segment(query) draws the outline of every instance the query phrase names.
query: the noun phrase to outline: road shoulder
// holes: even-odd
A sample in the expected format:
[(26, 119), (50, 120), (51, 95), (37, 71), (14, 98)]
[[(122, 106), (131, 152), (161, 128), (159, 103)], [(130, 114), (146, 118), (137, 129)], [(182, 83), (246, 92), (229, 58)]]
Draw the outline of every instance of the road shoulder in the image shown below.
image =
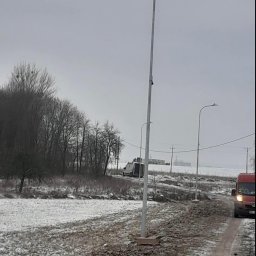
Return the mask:
[(226, 229), (222, 235), (219, 243), (217, 243), (217, 245), (213, 251), (212, 256), (230, 256), (232, 251), (233, 244), (236, 238), (239, 228), (241, 224), (241, 219), (229, 218), (227, 223), (228, 225)]

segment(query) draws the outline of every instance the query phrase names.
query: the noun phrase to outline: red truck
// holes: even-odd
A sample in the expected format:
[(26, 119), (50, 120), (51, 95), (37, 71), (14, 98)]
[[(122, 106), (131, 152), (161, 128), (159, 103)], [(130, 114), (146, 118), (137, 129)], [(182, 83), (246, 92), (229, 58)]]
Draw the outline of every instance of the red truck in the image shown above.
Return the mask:
[(232, 190), (232, 194), (235, 198), (234, 203), (234, 217), (239, 218), (237, 217), (243, 216), (247, 216), (251, 215), (251, 216), (255, 215), (255, 173), (240, 173), (237, 178), (236, 187), (237, 188)]

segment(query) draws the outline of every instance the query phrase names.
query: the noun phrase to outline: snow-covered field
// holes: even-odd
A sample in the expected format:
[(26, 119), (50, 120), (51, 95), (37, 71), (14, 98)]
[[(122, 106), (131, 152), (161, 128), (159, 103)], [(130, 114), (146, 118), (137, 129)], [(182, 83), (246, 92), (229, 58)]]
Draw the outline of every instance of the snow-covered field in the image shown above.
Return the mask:
[[(73, 187), (69, 190), (61, 183), (69, 199), (23, 199), (15, 197), (11, 199), (4, 197), (0, 201), (0, 255), (8, 256), (25, 255), (103, 255), (90, 253), (95, 250), (112, 250), (104, 246), (108, 244), (112, 246), (126, 246), (122, 255), (144, 255), (142, 254), (132, 254), (126, 251), (127, 247), (131, 252), (139, 250), (135, 245), (131, 246), (133, 239), (130, 235), (139, 233), (142, 204), (142, 200), (122, 200), (122, 196), (115, 200), (81, 199), (77, 199)], [(205, 192), (212, 200), (202, 201), (200, 209), (189, 201), (184, 204), (185, 201), (178, 202), (174, 197), (170, 197), (172, 204), (159, 203), (148, 201), (148, 205), (153, 205), (157, 207), (149, 207), (150, 225), (154, 231), (153, 225), (159, 224), (163, 234), (161, 250), (169, 251), (170, 248), (175, 254), (176, 246), (180, 245), (180, 239), (184, 238), (181, 248), (189, 248), (189, 255), (208, 256), (216, 245), (218, 235), (223, 232), (226, 219), (230, 213), (229, 204), (221, 204), (222, 200), (218, 200), (218, 194), (224, 195), (223, 200), (229, 200), (230, 191), (234, 186), (234, 178), (228, 178), (201, 176), (199, 182), (199, 191)], [(189, 174), (195, 171), (192, 167), (174, 167), (173, 172), (182, 173), (177, 175), (167, 175), (170, 166), (150, 165), (148, 170), (160, 172), (149, 174), (149, 191), (161, 195), (165, 195), (167, 199), (171, 195), (186, 196), (194, 191), (195, 176), (182, 174)], [(256, 245), (252, 241), (256, 237), (251, 234), (256, 230), (251, 227), (255, 221), (249, 220), (244, 222), (246, 228), (240, 230), (237, 243), (237, 251), (242, 255)], [(141, 191), (142, 186), (136, 186), (144, 180), (131, 177), (116, 175), (112, 181), (130, 181), (129, 186), (135, 190)], [(218, 176), (231, 177), (235, 176), (241, 171), (233, 172), (229, 170)], [(180, 220), (173, 226), (173, 222), (182, 214), (186, 217), (184, 221)], [(208, 169), (208, 173), (202, 173), (205, 175), (216, 176), (216, 171)], [(47, 182), (44, 186), (46, 194), (52, 194)], [(30, 184), (32, 196), (36, 190), (41, 188), (34, 187)], [(85, 236), (93, 231), (95, 235), (90, 239)], [(99, 190), (100, 195), (107, 195), (105, 191)], [(204, 244), (200, 243), (200, 238), (204, 238)], [(212, 225), (208, 233), (209, 221)], [(200, 233), (202, 237), (197, 237), (196, 233)], [(172, 193), (163, 194), (167, 190)], [(166, 223), (170, 226), (165, 230)], [(13, 195), (6, 190), (6, 194)], [(172, 244), (175, 238), (176, 244)], [(79, 195), (84, 193), (80, 190)], [(102, 240), (97, 239), (102, 236)], [(120, 236), (123, 240), (119, 241)], [(251, 256), (255, 254), (247, 254)]]
[[(32, 199), (33, 200), (23, 199), (0, 199), (0, 232), (21, 231), (37, 227), (48, 226), (77, 221), (82, 221), (96, 217), (104, 216), (110, 214), (118, 213), (124, 211), (139, 209), (142, 205), (142, 201), (130, 201), (108, 200), (67, 200), (69, 199), (54, 200)], [(149, 202), (149, 204), (154, 204), (154, 202)]]
[[(134, 234), (139, 232), (142, 202), (133, 200), (106, 200), (48, 199), (0, 199), (0, 255), (9, 256), (24, 255), (68, 255), (106, 255), (104, 254), (91, 254), (96, 250), (119, 251), (117, 245), (124, 249), (124, 253), (119, 255), (145, 255), (129, 253), (141, 249), (132, 243)], [(181, 249), (189, 248), (189, 254), (179, 254), (181, 255), (206, 256), (210, 255), (218, 240), (218, 235), (222, 233), (225, 228), (226, 219), (229, 215), (229, 206), (218, 200), (200, 202), (200, 207), (195, 207), (193, 203), (175, 202), (164, 204), (149, 201), (148, 204), (157, 206), (149, 208), (149, 227), (153, 230), (162, 230), (162, 247), (155, 247), (156, 252), (159, 248), (166, 251), (173, 250), (175, 256), (176, 247), (181, 245)], [(251, 249), (254, 245), (255, 220), (245, 220), (239, 233), (237, 244), (237, 251), (242, 255), (252, 256), (251, 251), (256, 252)], [(153, 178), (157, 181), (163, 181), (167, 178), (160, 175), (150, 175), (150, 184)], [(222, 188), (229, 184), (217, 179), (213, 182)], [(169, 178), (174, 182), (180, 182), (180, 175)], [(186, 218), (178, 219), (183, 213)], [(91, 238), (86, 234), (90, 234), (94, 232)], [(134, 179), (130, 177), (121, 177), (127, 179)], [(204, 239), (202, 245), (199, 239)], [(162, 184), (169, 187), (174, 185)], [(229, 200), (227, 196), (222, 200)], [(158, 255), (158, 252), (150, 255)], [(168, 229), (164, 230), (167, 224)], [(166, 253), (160, 255), (170, 255)], [(211, 185), (210, 180), (207, 184)]]
[[(199, 167), (198, 171), (200, 175), (218, 176), (223, 177), (237, 177), (239, 173), (244, 172), (246, 171), (242, 169), (227, 168), (215, 167)], [(173, 166), (172, 171), (176, 173), (195, 174), (196, 174), (196, 167), (192, 166)], [(150, 164), (149, 167), (149, 171), (164, 172), (169, 173), (170, 171), (170, 165), (154, 165)], [(119, 168), (121, 169), (125, 167), (127, 163), (119, 163)], [(116, 168), (116, 167), (117, 166), (113, 165), (109, 167)]]

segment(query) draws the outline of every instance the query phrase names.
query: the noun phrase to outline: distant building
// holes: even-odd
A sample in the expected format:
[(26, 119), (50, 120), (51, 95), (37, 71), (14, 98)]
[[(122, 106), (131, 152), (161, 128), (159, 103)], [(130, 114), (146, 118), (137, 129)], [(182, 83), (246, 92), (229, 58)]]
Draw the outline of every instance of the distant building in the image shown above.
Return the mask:
[(176, 157), (176, 159), (173, 163), (174, 166), (191, 166), (191, 163), (190, 162), (186, 162), (182, 160), (178, 160)]
[[(167, 164), (165, 162), (165, 160), (155, 159), (154, 159), (149, 159), (148, 162), (148, 164), (163, 165)], [(143, 162), (144, 164), (144, 159), (137, 157), (138, 158), (134, 158), (133, 162)]]
[(152, 164), (161, 165), (165, 165), (165, 160), (155, 159), (149, 159), (149, 162), (147, 163)]

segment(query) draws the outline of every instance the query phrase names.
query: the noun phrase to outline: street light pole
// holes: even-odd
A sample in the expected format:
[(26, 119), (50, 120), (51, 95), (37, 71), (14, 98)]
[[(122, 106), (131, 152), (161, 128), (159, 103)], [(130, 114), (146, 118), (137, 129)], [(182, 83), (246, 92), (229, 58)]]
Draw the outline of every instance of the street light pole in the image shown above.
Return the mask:
[(141, 237), (145, 238), (146, 234), (146, 223), (147, 205), (147, 201), (148, 181), (148, 170), (149, 150), (150, 131), (150, 127), (151, 121), (150, 123), (151, 107), (151, 95), (153, 83), (153, 60), (154, 40), (155, 20), (156, 0), (153, 0), (153, 5), (152, 26), (151, 41), (150, 62), (149, 82), (148, 95), (147, 118), (146, 142), (145, 153), (145, 166), (144, 179), (143, 200), (142, 214), (141, 233)]
[(173, 152), (174, 148), (172, 145), (172, 149), (171, 147), (172, 150), (171, 153), (171, 157), (170, 170), (170, 174), (172, 174), (173, 160)]
[(141, 157), (142, 145), (142, 133), (144, 125), (148, 123), (143, 123), (141, 126), (140, 142), (140, 160), (139, 175), (139, 182), (140, 184), (141, 172), (141, 165), (142, 161)]
[(204, 106), (200, 109), (199, 116), (198, 134), (198, 136), (197, 151), (197, 155), (196, 172), (196, 184), (195, 197), (195, 201), (198, 201), (198, 175), (199, 159), (199, 155), (200, 139), (200, 130), (201, 120), (201, 116), (202, 110), (209, 107), (213, 107), (218, 106), (216, 103), (212, 103), (214, 104)]

